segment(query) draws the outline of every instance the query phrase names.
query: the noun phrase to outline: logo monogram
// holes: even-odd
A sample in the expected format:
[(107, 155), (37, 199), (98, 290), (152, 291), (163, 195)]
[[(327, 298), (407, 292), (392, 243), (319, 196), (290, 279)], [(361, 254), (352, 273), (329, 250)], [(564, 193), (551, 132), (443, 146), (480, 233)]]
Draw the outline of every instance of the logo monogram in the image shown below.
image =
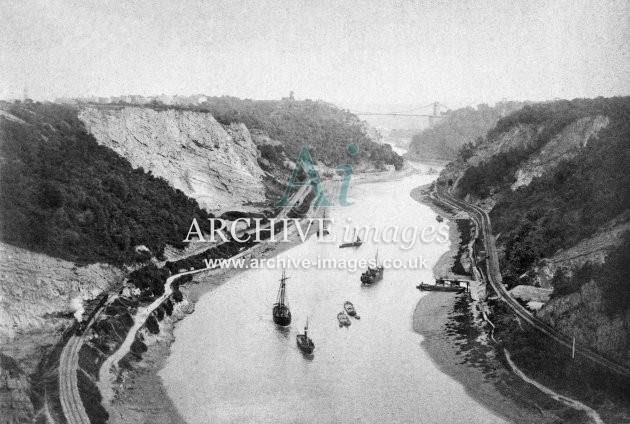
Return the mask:
[[(282, 199), (274, 204), (274, 206), (281, 207), (294, 207), (296, 203), (289, 201), (292, 187), (311, 186), (315, 193), (314, 206), (323, 206), (327, 207), (336, 205), (327, 199), (321, 184), (320, 178), (314, 166), (312, 158), (307, 147), (303, 146), (300, 152), (294, 169), (290, 177), (283, 195)], [(343, 172), (343, 180), (339, 195), (339, 205), (344, 206), (348, 206), (353, 203), (347, 201), (347, 194), (352, 174), (352, 166), (345, 164), (335, 168)], [(349, 154), (353, 155), (358, 153), (359, 148), (354, 144), (350, 144), (347, 150)], [(298, 181), (299, 172), (302, 168), (308, 178), (303, 181)]]

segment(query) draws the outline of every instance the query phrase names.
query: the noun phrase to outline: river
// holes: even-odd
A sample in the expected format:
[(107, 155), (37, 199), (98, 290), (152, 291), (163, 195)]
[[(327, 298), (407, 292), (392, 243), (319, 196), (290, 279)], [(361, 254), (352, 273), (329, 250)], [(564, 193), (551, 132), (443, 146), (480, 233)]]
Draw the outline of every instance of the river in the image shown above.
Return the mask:
[[(276, 297), (281, 269), (244, 270), (198, 301), (195, 313), (178, 324), (168, 363), (160, 373), (168, 393), (178, 410), (188, 423), (327, 423), (350, 422), (375, 423), (496, 423), (504, 421), (468, 395), (463, 386), (440, 371), (421, 347), (422, 336), (412, 330), (412, 314), (422, 294), (414, 287), (421, 281), (431, 281), (433, 265), (448, 248), (448, 242), (419, 243), (405, 251), (397, 244), (378, 244), (379, 257), (407, 259), (421, 257), (427, 260), (428, 269), (386, 269), (383, 280), (370, 287), (362, 287), (359, 280), (362, 270), (332, 269), (287, 269), (287, 290), (294, 322), (287, 330), (277, 328), (272, 321), (271, 310)], [(355, 225), (374, 225), (382, 229), (388, 225), (417, 226), (437, 225), (435, 213), (409, 196), (411, 190), (434, 179), (435, 175), (412, 175), (401, 180), (351, 186), (348, 198), (355, 203), (351, 206), (331, 208), (329, 216), (336, 220), (332, 229), (339, 239), (349, 216)], [(338, 243), (324, 244), (311, 237), (304, 243), (284, 251), (278, 256), (286, 258), (373, 258), (377, 245), (367, 240), (360, 248), (338, 249)], [(295, 337), (309, 316), (310, 334), (316, 346), (313, 357), (303, 356), (296, 346)], [(343, 308), (344, 300), (353, 301), (361, 320), (352, 319), (351, 327), (339, 328), (336, 316)]]

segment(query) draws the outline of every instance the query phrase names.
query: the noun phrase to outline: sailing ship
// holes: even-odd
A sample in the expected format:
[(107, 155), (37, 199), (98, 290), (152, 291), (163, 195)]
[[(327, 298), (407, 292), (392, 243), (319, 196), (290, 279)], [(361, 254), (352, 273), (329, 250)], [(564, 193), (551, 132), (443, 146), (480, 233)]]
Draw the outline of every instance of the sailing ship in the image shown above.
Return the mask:
[(378, 263), (378, 251), (377, 249), (376, 256), (376, 265), (374, 268), (370, 267), (361, 275), (361, 281), (363, 285), (369, 285), (379, 281), (382, 279), (384, 271), (384, 267)]
[(296, 339), (297, 345), (299, 349), (303, 352), (307, 354), (312, 354), (315, 347), (315, 345), (312, 340), (308, 336), (308, 317), (304, 329), (304, 334), (297, 334)]
[(282, 276), (276, 302), (273, 307), (273, 319), (275, 323), (281, 326), (288, 326), (291, 322), (291, 313), (288, 305), (288, 301), (286, 297), (286, 282), (287, 278), (285, 274), (285, 270), (283, 268), (282, 272)]
[(354, 228), (353, 235), (353, 240), (352, 242), (344, 243), (339, 246), (340, 248), (353, 247), (358, 247), (362, 245), (362, 241), (361, 240), (356, 234), (356, 228)]
[(339, 326), (341, 327), (346, 326), (346, 327), (351, 325), (350, 319), (349, 318), (344, 311), (337, 313), (337, 317), (339, 322)]

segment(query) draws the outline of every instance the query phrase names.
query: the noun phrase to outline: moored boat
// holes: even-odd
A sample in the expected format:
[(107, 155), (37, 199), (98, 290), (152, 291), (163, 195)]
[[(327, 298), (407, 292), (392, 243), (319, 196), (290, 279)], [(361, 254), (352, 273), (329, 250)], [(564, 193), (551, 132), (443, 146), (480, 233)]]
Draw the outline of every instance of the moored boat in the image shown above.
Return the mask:
[(350, 326), (351, 324), (351, 322), (349, 318), (344, 311), (340, 312), (339, 312), (337, 316), (339, 322), (339, 326), (341, 327), (346, 326)]
[(344, 308), (346, 312), (349, 316), (355, 316), (356, 314), (356, 312), (353, 305), (350, 301), (345, 301), (344, 306)]
[(353, 247), (358, 247), (362, 245), (362, 240), (356, 234), (356, 227), (353, 232), (353, 241), (351, 242), (343, 243), (338, 247), (342, 248)]
[(426, 284), (422, 282), (416, 288), (422, 291), (432, 291), (451, 292), (455, 292), (459, 293), (465, 291), (465, 288), (458, 285), (451, 284), (451, 283), (447, 284), (444, 280), (436, 280), (436, 284)]
[(304, 334), (299, 334), (296, 336), (296, 340), (298, 348), (303, 352), (307, 354), (312, 354), (315, 347), (315, 345), (312, 340), (308, 336), (308, 317), (307, 319), (306, 325), (304, 329)]
[(291, 314), (286, 296), (286, 280), (289, 278), (285, 276), (284, 268), (282, 272), (282, 277), (280, 281), (280, 287), (278, 293), (276, 302), (273, 307), (273, 319), (276, 324), (282, 326), (288, 326), (291, 322)]

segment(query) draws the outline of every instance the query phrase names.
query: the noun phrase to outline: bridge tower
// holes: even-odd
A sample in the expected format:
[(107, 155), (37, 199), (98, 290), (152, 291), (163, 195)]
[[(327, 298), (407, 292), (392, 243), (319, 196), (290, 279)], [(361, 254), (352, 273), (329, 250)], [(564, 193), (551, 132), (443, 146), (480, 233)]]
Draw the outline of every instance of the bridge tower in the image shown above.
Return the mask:
[(438, 118), (441, 116), (440, 109), (440, 103), (436, 101), (436, 102), (433, 103), (433, 113), (429, 118), (429, 127), (432, 127), (436, 121), (436, 118)]

